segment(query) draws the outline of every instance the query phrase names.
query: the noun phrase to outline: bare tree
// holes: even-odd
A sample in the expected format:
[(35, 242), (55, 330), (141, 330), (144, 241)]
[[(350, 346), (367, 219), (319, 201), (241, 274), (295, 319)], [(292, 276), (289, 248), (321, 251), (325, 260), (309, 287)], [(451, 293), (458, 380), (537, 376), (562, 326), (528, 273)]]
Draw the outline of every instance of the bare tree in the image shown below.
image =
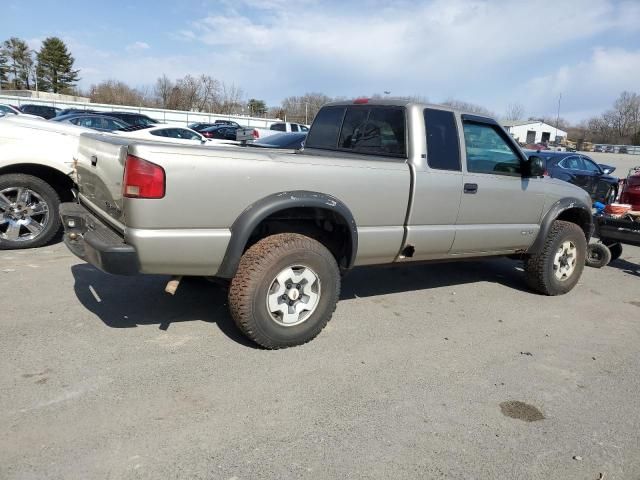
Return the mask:
[(107, 80), (91, 86), (88, 95), (93, 103), (100, 103), (120, 105), (150, 106), (151, 102), (146, 98), (144, 93), (136, 89), (129, 86), (123, 82), (115, 80)]
[(163, 108), (168, 108), (172, 90), (174, 86), (174, 84), (164, 73), (163, 76), (158, 78), (155, 85), (154, 89), (154, 93), (159, 105)]
[(524, 117), (525, 113), (523, 105), (518, 103), (510, 103), (507, 108), (505, 115), (505, 120), (513, 121), (522, 120)]
[(198, 104), (197, 109), (200, 111), (213, 111), (220, 99), (221, 89), (221, 84), (218, 80), (203, 74), (199, 80)]
[(311, 123), (319, 110), (324, 104), (333, 100), (330, 97), (322, 93), (313, 92), (307, 93), (301, 96), (291, 96), (284, 99), (281, 103), (281, 107), (287, 120), (294, 121), (301, 123)]
[(245, 105), (243, 100), (244, 94), (242, 89), (234, 84), (230, 84), (222, 83), (221, 96), (218, 106), (218, 112), (225, 114), (241, 113)]

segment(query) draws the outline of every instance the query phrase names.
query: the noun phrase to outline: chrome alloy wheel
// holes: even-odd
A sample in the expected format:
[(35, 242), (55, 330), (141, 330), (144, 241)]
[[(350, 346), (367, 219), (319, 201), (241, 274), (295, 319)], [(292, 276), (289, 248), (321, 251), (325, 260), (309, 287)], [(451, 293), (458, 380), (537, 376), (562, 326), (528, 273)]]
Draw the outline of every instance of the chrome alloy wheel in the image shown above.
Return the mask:
[(565, 241), (559, 247), (554, 258), (553, 268), (555, 276), (559, 281), (564, 281), (571, 277), (577, 265), (577, 249), (574, 243), (570, 241)]
[(319, 302), (321, 291), (320, 278), (311, 268), (300, 265), (284, 268), (274, 279), (267, 293), (267, 308), (273, 320), (279, 325), (287, 327), (301, 324), (313, 314)]
[(41, 196), (33, 190), (23, 187), (9, 187), (0, 191), (0, 239), (13, 242), (20, 242), (33, 240), (43, 232), (49, 220), (50, 214), (48, 206)]

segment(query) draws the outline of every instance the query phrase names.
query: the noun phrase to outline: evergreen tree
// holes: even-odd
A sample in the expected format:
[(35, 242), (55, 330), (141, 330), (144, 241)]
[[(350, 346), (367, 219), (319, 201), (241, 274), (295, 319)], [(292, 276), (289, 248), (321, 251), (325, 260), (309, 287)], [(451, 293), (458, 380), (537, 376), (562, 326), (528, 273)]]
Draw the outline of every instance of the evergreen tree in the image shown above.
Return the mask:
[(16, 89), (30, 89), (30, 73), (33, 63), (32, 53), (26, 42), (16, 37), (13, 37), (2, 43), (2, 53), (7, 60), (7, 71), (10, 77), (9, 86)]
[(5, 89), (8, 87), (8, 75), (7, 77), (8, 69), (7, 58), (2, 49), (0, 49), (0, 88)]
[(56, 37), (49, 37), (44, 41), (40, 50), (37, 55), (37, 73), (40, 90), (49, 91), (55, 93), (63, 93), (70, 90), (78, 80), (78, 70), (73, 69), (74, 60), (73, 56), (69, 53), (65, 44), (62, 40)]
[(255, 116), (259, 115), (263, 115), (266, 113), (267, 109), (265, 102), (263, 100), (253, 99), (253, 98), (248, 101), (248, 106), (250, 114)]

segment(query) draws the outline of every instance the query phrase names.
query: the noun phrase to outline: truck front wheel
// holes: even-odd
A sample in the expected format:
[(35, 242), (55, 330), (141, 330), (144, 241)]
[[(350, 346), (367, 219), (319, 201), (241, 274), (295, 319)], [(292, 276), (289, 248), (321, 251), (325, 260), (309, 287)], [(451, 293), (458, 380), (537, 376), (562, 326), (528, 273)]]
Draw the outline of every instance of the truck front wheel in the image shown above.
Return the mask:
[(314, 239), (298, 234), (285, 233), (271, 236), (261, 240), (247, 250), (241, 259), (237, 272), (231, 282), (229, 293), (229, 305), (231, 314), (238, 327), (249, 338), (266, 349), (278, 349), (304, 344), (318, 335), (330, 319), (336, 307), (340, 290), (340, 272), (334, 257), (326, 247)]
[(578, 282), (584, 268), (587, 246), (585, 235), (579, 226), (571, 222), (556, 220), (551, 227), (541, 251), (537, 254), (530, 255), (525, 261), (525, 269), (528, 286), (539, 293), (552, 296), (564, 294), (570, 291)]

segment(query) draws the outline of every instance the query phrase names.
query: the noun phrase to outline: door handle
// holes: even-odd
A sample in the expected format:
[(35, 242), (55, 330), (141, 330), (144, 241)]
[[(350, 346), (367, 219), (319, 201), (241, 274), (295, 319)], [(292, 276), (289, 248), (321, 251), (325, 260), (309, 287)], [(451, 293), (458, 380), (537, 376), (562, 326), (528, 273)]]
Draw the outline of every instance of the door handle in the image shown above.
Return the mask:
[(92, 166), (95, 167), (97, 166), (97, 163), (98, 159), (96, 155), (92, 155), (90, 159), (91, 163)]
[(464, 186), (464, 193), (470, 194), (474, 194), (477, 193), (478, 189), (478, 185), (474, 183), (465, 183)]

